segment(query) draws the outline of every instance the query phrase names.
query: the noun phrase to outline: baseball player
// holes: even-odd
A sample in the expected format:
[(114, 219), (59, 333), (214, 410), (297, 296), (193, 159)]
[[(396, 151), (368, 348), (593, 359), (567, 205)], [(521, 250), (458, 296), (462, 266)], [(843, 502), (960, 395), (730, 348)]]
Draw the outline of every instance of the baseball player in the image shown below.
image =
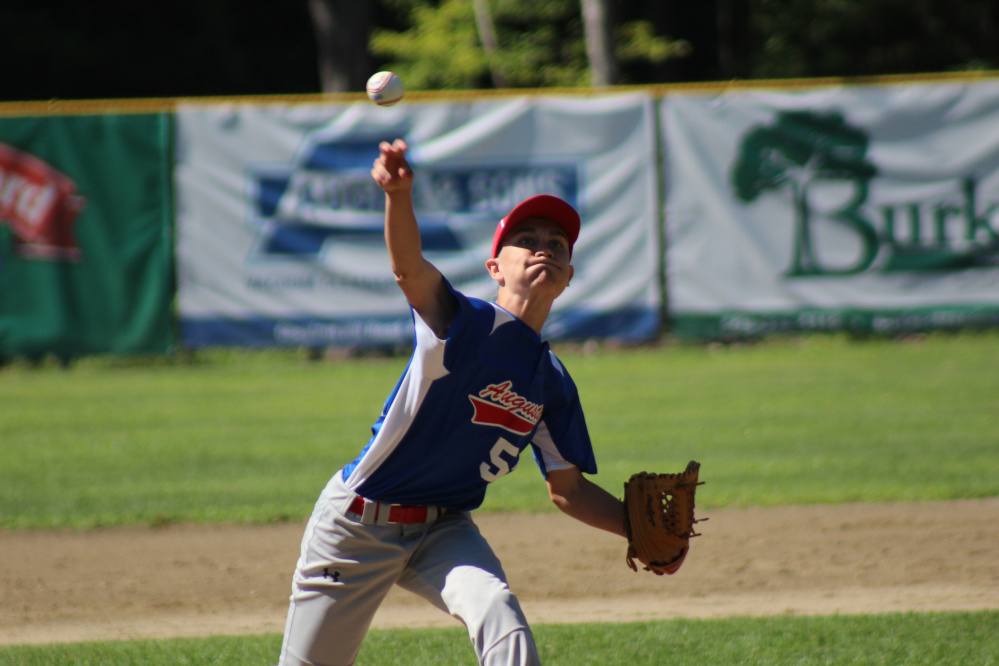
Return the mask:
[(385, 236), (392, 270), (414, 314), (415, 346), (411, 360), (385, 404), (360, 455), (334, 475), (320, 496), (302, 539), (279, 665), (353, 665), (374, 613), (394, 583), (413, 592), (464, 623), (480, 663), (492, 666), (540, 663), (530, 627), (495, 555), (468, 513), (482, 504), (487, 486), (512, 470), (529, 445), (546, 481), (552, 501), (564, 512), (590, 525), (624, 537), (622, 502), (583, 476), (597, 470), (575, 383), (539, 334), (553, 304), (574, 275), (570, 261), (581, 220), (565, 201), (549, 195), (534, 196), (517, 205), (498, 225), (486, 269), (498, 287), (493, 304), (461, 295), (423, 255), (412, 200), (413, 173), (406, 160), (406, 142), (382, 143), (371, 173), (386, 195)]

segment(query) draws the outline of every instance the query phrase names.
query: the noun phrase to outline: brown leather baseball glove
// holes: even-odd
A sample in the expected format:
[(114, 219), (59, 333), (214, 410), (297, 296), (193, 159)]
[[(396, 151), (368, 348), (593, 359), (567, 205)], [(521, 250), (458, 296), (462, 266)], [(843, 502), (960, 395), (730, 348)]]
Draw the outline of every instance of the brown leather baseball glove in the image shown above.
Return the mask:
[(624, 498), (625, 531), (628, 539), (627, 564), (637, 573), (636, 559), (656, 575), (673, 574), (680, 568), (688, 552), (690, 538), (700, 535), (693, 532), (694, 523), (702, 522), (694, 519), (694, 500), (696, 487), (704, 482), (698, 482), (700, 463), (690, 460), (685, 471), (678, 474), (657, 474), (642, 472), (634, 475), (625, 483)]

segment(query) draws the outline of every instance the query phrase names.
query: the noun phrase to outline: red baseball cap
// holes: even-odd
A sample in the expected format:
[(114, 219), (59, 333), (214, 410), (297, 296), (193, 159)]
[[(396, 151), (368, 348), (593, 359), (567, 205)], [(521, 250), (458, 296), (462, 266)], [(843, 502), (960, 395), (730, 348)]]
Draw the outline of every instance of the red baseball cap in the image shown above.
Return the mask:
[(553, 195), (541, 194), (529, 198), (521, 202), (505, 217), (497, 225), (494, 235), (491, 257), (495, 258), (498, 254), (503, 240), (519, 223), (528, 218), (540, 218), (549, 219), (557, 223), (565, 233), (568, 239), (571, 257), (572, 248), (578, 237), (580, 228), (580, 217), (574, 208), (563, 200)]

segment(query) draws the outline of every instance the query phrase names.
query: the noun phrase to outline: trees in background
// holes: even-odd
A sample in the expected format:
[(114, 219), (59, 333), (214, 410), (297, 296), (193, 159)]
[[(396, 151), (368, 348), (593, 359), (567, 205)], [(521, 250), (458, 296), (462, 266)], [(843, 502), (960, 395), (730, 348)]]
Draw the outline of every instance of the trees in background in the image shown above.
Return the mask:
[(235, 0), (175, 0), (170, 3), (136, 3), (125, 0), (47, 0), (43, 3), (1, 3), (0, 36), (5, 65), (0, 74), (0, 99), (90, 98), (268, 94), (360, 90), (368, 74), (388, 67), (401, 72), (409, 90), (608, 85), (769, 78), (874, 75), (999, 68), (999, 5), (993, 0), (731, 0), (684, 2), (677, 0), (290, 0), (279, 3), (248, 3)]
[(316, 50), (306, 0), (291, 0), (279, 3), (257, 3), (234, 0), (172, 0), (168, 2), (130, 2), (126, 0), (46, 0), (42, 2), (0, 2), (0, 100), (77, 99), (256, 94), (318, 91), (319, 82), (315, 56)]
[(650, 82), (629, 67), (633, 64), (654, 65), (689, 52), (689, 43), (660, 34), (651, 20), (640, 10), (657, 3), (597, 0), (383, 0), (409, 18), (401, 29), (376, 28), (371, 38), (371, 50), (415, 89), (436, 89), (504, 87), (596, 86)]
[[(773, 78), (852, 76), (999, 69), (999, 5), (992, 0), (802, 0), (706, 0), (696, 3), (662, 0), (382, 0), (407, 17), (395, 30), (376, 27), (371, 44), (375, 56), (402, 73), (412, 87), (428, 89), (494, 87), (498, 81), (509, 87), (573, 86)], [(476, 32), (475, 25), (489, 25), (491, 33)]]
[(372, 27), (373, 3), (355, 0), (307, 0), (309, 12), (315, 36), (320, 89), (324, 92), (336, 92), (355, 91), (363, 89), (367, 78), (373, 73), (371, 56), (368, 47), (368, 36)]
[(893, 74), (897, 73), (999, 69), (999, 5), (991, 0), (849, 0), (751, 0), (748, 4), (751, 29), (745, 78), (798, 77)]

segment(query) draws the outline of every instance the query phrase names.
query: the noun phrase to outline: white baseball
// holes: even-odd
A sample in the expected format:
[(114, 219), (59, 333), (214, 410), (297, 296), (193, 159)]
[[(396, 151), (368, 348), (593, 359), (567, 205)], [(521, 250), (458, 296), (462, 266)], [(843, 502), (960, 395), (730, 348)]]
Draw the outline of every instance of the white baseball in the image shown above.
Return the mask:
[(367, 82), (366, 87), (368, 97), (374, 102), (380, 106), (389, 106), (395, 104), (401, 100), (404, 94), (404, 89), (400, 78), (392, 72), (388, 71), (383, 71), (375, 74), (370, 77)]

